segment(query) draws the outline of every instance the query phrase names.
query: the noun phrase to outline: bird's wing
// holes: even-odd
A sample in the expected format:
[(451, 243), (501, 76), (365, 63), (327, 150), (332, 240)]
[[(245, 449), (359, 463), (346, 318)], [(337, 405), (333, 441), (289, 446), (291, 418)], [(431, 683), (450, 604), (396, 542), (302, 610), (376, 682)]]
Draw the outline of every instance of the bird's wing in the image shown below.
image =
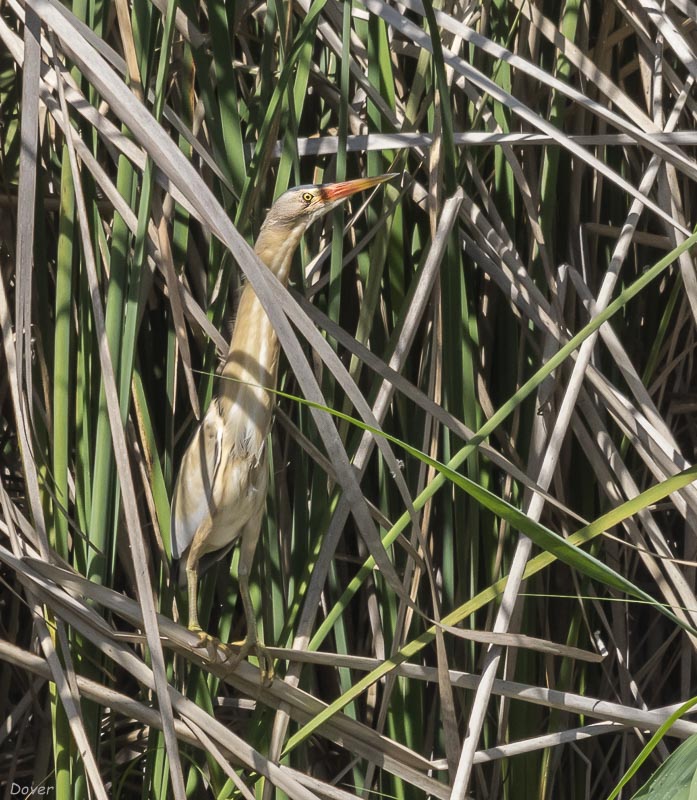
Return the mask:
[(224, 426), (217, 407), (217, 403), (213, 402), (190, 442), (182, 460), (174, 492), (171, 509), (171, 540), (172, 558), (180, 559), (188, 547), (202, 522), (215, 511), (214, 494), (215, 481), (220, 467)]

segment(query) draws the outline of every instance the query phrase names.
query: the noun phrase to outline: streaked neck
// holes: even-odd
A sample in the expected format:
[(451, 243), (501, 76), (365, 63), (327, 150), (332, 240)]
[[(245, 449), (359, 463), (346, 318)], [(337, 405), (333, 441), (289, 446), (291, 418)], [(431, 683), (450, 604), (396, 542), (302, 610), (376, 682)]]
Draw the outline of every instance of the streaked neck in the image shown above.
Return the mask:
[(271, 225), (263, 225), (255, 244), (255, 251), (260, 258), (284, 285), (287, 285), (292, 258), (303, 234), (305, 229), (305, 224), (299, 224), (295, 228), (280, 230)]

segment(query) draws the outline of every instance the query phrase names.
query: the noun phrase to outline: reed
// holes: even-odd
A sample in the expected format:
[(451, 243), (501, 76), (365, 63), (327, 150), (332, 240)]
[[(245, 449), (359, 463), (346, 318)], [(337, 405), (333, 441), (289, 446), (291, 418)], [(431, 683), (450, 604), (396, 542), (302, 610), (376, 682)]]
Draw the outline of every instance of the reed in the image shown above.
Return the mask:
[[(44, 787), (57, 799), (243, 797), (543, 798), (657, 797), (660, 780), (639, 789), (657, 769), (675, 797), (694, 777), (695, 591), (694, 357), (697, 298), (693, 256), (697, 129), (692, 77), (696, 45), (684, 4), (496, 1), (484, 4), (320, 0), (261, 4), (81, 0), (65, 7), (46, 0), (7, 0), (0, 15), (0, 594), (0, 787), (6, 796)], [(275, 424), (269, 439), (269, 494), (250, 589), (277, 678), (261, 687), (254, 658), (231, 673), (195, 645), (171, 565), (170, 502), (189, 436), (211, 400), (243, 280), (251, 283), (276, 329), (281, 347)], [(290, 186), (390, 173), (402, 175), (371, 198), (358, 197), (308, 231), (293, 261), (289, 289), (271, 279), (250, 248), (270, 203)], [(245, 634), (235, 552), (200, 581), (200, 625), (225, 642)]]

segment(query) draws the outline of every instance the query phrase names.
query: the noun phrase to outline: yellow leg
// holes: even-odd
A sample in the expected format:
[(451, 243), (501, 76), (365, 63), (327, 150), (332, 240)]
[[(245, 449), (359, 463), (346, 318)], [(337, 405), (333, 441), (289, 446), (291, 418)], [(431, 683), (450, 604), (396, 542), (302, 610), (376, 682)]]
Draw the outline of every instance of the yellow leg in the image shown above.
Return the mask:
[(204, 541), (203, 524), (197, 532), (192, 543), (187, 559), (186, 566), (189, 614), (188, 629), (198, 635), (199, 641), (195, 648), (200, 649), (205, 649), (210, 660), (219, 662), (218, 649), (222, 644), (218, 639), (203, 631), (199, 623), (197, 606), (198, 596), (198, 566), (200, 555), (200, 541)]
[(258, 658), (262, 684), (270, 686), (274, 676), (273, 662), (264, 645), (258, 638), (257, 622), (249, 587), (249, 577), (261, 528), (262, 510), (257, 514), (243, 529), (240, 539), (240, 557), (238, 574), (240, 595), (242, 600), (247, 629), (247, 634), (244, 640), (232, 644), (240, 649), (232, 652), (229, 646), (202, 630), (199, 623), (197, 607), (198, 593), (198, 565), (201, 554), (201, 543), (205, 542), (205, 522), (200, 526), (193, 538), (186, 565), (189, 613), (188, 629), (198, 634), (199, 641), (197, 648), (205, 649), (210, 660), (218, 662), (220, 649), (225, 652), (224, 661), (229, 664), (232, 671), (253, 650)]
[(189, 600), (189, 631), (198, 634), (198, 642), (196, 649), (205, 650), (208, 657), (211, 661), (218, 661), (218, 647), (220, 641), (203, 630), (198, 620), (198, 550), (195, 540), (186, 562), (186, 583)]
[(194, 631), (200, 631), (201, 629), (198, 618), (197, 606), (198, 590), (198, 572), (197, 565), (193, 567), (189, 567), (189, 558), (186, 569), (188, 592), (188, 608), (189, 616), (188, 629)]
[(198, 571), (199, 561), (203, 553), (202, 548), (211, 530), (211, 518), (208, 514), (198, 527), (191, 542), (186, 561), (186, 569), (188, 596), (189, 629), (193, 631), (201, 631), (198, 616), (197, 604), (198, 596)]
[(273, 682), (274, 674), (273, 660), (266, 649), (263, 642), (259, 638), (256, 617), (250, 595), (248, 578), (240, 576), (239, 587), (244, 609), (247, 627), (247, 635), (243, 641), (232, 643), (240, 649), (231, 660), (231, 668), (235, 669), (239, 662), (253, 650), (259, 662), (260, 677), (263, 685), (268, 686)]
[(257, 620), (251, 597), (249, 586), (249, 577), (260, 532), (263, 509), (243, 528), (241, 537), (239, 566), (238, 571), (239, 589), (244, 611), (247, 629), (247, 633), (245, 639), (238, 643), (240, 650), (235, 656), (232, 664), (233, 668), (253, 650), (258, 658), (261, 680), (263, 685), (270, 685), (274, 677), (273, 661), (269, 655), (263, 643), (258, 636)]

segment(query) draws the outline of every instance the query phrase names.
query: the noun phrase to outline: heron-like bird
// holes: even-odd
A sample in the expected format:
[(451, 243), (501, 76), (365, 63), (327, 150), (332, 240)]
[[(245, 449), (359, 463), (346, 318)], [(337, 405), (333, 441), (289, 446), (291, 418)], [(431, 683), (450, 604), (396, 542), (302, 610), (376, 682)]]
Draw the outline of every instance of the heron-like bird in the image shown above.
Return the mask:
[[(256, 618), (249, 590), (249, 578), (262, 521), (268, 480), (266, 441), (271, 424), (277, 373), (279, 342), (273, 327), (252, 287), (248, 283), (241, 294), (233, 335), (223, 368), (219, 390), (187, 448), (182, 461), (174, 491), (171, 513), (172, 557), (184, 560), (188, 587), (189, 629), (198, 633), (203, 648), (219, 642), (201, 630), (197, 608), (199, 572), (202, 558), (204, 568), (225, 555), (238, 539), (241, 547), (238, 572), (239, 587), (248, 631), (233, 661), (233, 668), (253, 649), (258, 656), (262, 681), (268, 683), (274, 678), (272, 661), (258, 636)], [(274, 203), (263, 224), (255, 245), (255, 252), (283, 284), (287, 285), (292, 258), (302, 236), (309, 226), (355, 193), (369, 189), (393, 177), (388, 175), (321, 185), (303, 185), (287, 191)]]

